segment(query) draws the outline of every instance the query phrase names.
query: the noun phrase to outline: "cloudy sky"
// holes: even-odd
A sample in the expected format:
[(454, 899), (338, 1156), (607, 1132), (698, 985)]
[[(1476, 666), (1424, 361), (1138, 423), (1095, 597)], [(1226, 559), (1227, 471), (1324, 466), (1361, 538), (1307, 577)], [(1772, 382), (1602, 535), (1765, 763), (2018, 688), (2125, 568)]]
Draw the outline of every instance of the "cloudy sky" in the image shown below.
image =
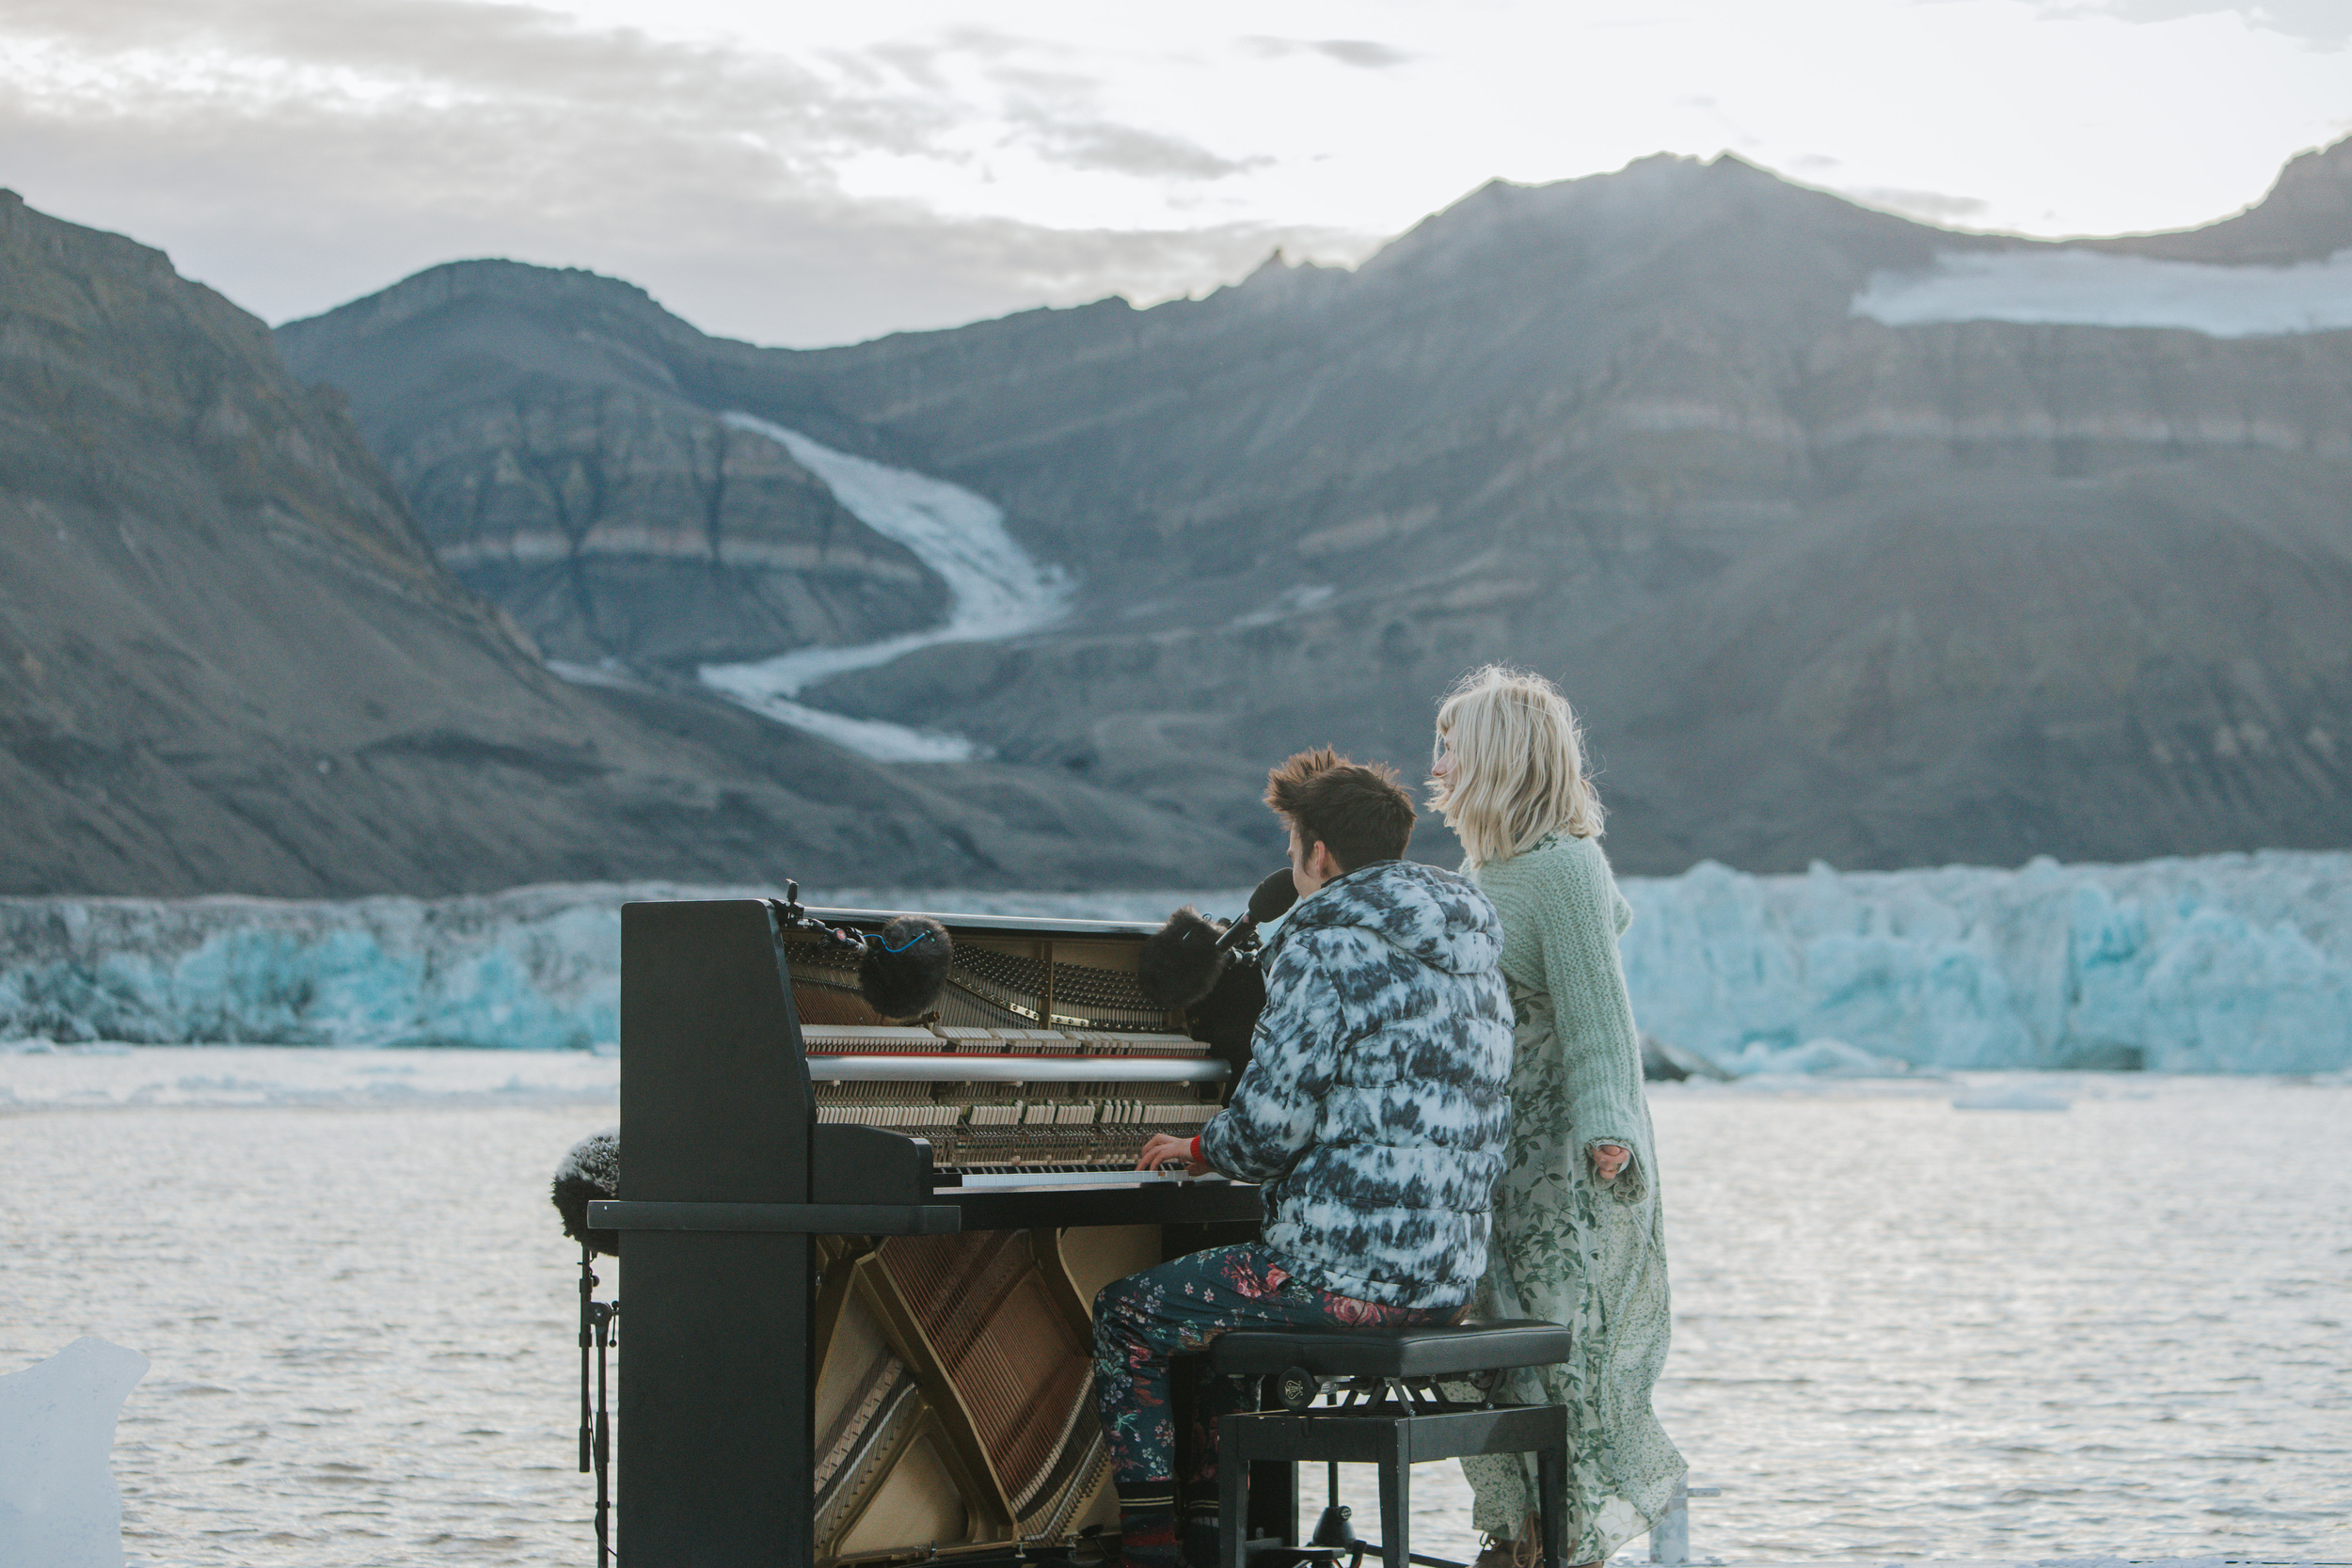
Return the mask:
[(182, 268), (275, 322), (323, 309), (444, 259), (495, 254), (626, 276), (705, 328), (766, 342), (817, 345), (1120, 293), (1142, 302), (1203, 290), (1243, 275), (1272, 249), (1346, 262), (1491, 177), (1537, 182), (1608, 171), (1648, 152), (1736, 153), (1798, 180), (1936, 222), (2048, 235), (2189, 227), (2257, 200), (2287, 156), (2352, 133), (2352, 0), (1347, 0), (1343, 4), (1202, 0), (1168, 8), (1074, 0), (866, 0), (820, 5), (715, 0), (10, 0), (0, 11), (0, 181), (43, 210), (166, 246)]

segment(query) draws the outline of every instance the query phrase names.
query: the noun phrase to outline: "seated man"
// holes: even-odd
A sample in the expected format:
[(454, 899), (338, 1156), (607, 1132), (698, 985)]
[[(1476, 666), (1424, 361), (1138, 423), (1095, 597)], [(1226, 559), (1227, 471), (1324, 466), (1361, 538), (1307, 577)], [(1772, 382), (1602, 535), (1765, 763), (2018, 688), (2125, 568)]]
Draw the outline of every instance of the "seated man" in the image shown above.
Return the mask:
[[(1222, 1331), (1253, 1327), (1416, 1325), (1454, 1321), (1484, 1273), (1491, 1202), (1508, 1138), (1513, 1014), (1500, 966), (1502, 929), (1491, 903), (1467, 878), (1401, 859), (1414, 825), (1414, 805), (1391, 770), (1352, 764), (1327, 749), (1295, 755), (1271, 772), (1265, 800), (1289, 825), (1293, 874), (1300, 897), (1265, 952), (1267, 1001), (1252, 1039), (1253, 1058), (1220, 1112), (1194, 1140), (1156, 1136), (1143, 1149), (1142, 1168), (1175, 1161), (1263, 1184), (1262, 1242), (1194, 1254), (1109, 1284), (1095, 1300), (1097, 1400), (1119, 1493), (1123, 1558), (1134, 1568), (1180, 1568), (1174, 1445), (1168, 1396), (1169, 1356), (1199, 1351)], [(1197, 1407), (1193, 1503), (1183, 1542), (1204, 1563), (1215, 1551), (1215, 1420), (1251, 1404), (1252, 1379), (1204, 1379)]]

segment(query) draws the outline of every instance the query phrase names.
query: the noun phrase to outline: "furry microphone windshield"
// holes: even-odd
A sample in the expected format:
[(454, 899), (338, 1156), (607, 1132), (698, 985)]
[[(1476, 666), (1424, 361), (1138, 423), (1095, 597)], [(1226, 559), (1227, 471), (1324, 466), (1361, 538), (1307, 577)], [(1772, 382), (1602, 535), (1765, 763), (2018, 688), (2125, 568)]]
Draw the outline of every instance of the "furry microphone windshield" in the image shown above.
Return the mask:
[(858, 988), (861, 996), (876, 1014), (886, 1020), (915, 1019), (933, 1010), (946, 986), (952, 959), (952, 941), (943, 926), (926, 916), (908, 914), (893, 918), (878, 936), (867, 936), (859, 964)]
[(1230, 958), (1221, 944), (1228, 928), (1225, 923), (1211, 921), (1189, 904), (1175, 911), (1162, 929), (1145, 941), (1137, 954), (1137, 982), (1145, 995), (1153, 1005), (1171, 1009), (1188, 1009), (1211, 992)]
[(566, 1153), (553, 1175), (552, 1200), (562, 1217), (564, 1234), (596, 1252), (617, 1257), (620, 1250), (620, 1232), (588, 1227), (587, 1206), (592, 1201), (616, 1198), (619, 1163), (617, 1127), (584, 1138)]

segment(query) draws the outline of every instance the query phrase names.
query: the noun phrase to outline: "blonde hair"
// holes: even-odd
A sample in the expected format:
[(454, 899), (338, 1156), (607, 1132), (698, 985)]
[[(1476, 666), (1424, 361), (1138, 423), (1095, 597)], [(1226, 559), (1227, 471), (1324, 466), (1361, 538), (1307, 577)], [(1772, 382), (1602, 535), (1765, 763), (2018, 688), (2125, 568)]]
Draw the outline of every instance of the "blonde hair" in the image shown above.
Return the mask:
[(1591, 839), (1602, 832), (1603, 808), (1583, 769), (1581, 736), (1575, 716), (1559, 689), (1542, 676), (1497, 664), (1480, 668), (1464, 676), (1441, 704), (1437, 720), (1437, 745), (1452, 752), (1451, 779), (1431, 778), (1431, 804), (1463, 844), (1466, 870), (1520, 854), (1557, 832)]

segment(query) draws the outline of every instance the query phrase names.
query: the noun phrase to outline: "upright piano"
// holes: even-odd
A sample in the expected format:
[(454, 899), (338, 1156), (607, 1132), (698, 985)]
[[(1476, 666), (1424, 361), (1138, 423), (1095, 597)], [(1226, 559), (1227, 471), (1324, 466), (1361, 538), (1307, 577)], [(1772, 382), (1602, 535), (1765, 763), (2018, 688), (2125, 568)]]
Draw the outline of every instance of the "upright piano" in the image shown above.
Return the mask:
[[(1256, 1237), (1260, 1212), (1254, 1186), (1135, 1172), (1141, 1143), (1154, 1132), (1189, 1135), (1217, 1110), (1241, 1065), (1240, 1041), (1193, 1039), (1184, 1016), (1151, 1005), (1136, 981), (1136, 953), (1154, 927), (1136, 924), (942, 916), (955, 961), (936, 1012), (916, 1025), (877, 1019), (857, 992), (855, 955), (796, 927), (775, 905), (742, 900), (630, 904), (623, 910), (620, 1192), (591, 1218), (624, 1234), (617, 1438), (617, 1557), (631, 1568), (1087, 1558), (1089, 1533), (1117, 1515), (1093, 1402), (1089, 1308), (1103, 1283), (1181, 1254)], [(1252, 1533), (1296, 1540), (1294, 1495), (1275, 1475), (1252, 1488)], [(881, 930), (887, 911), (809, 911), (850, 933)]]

